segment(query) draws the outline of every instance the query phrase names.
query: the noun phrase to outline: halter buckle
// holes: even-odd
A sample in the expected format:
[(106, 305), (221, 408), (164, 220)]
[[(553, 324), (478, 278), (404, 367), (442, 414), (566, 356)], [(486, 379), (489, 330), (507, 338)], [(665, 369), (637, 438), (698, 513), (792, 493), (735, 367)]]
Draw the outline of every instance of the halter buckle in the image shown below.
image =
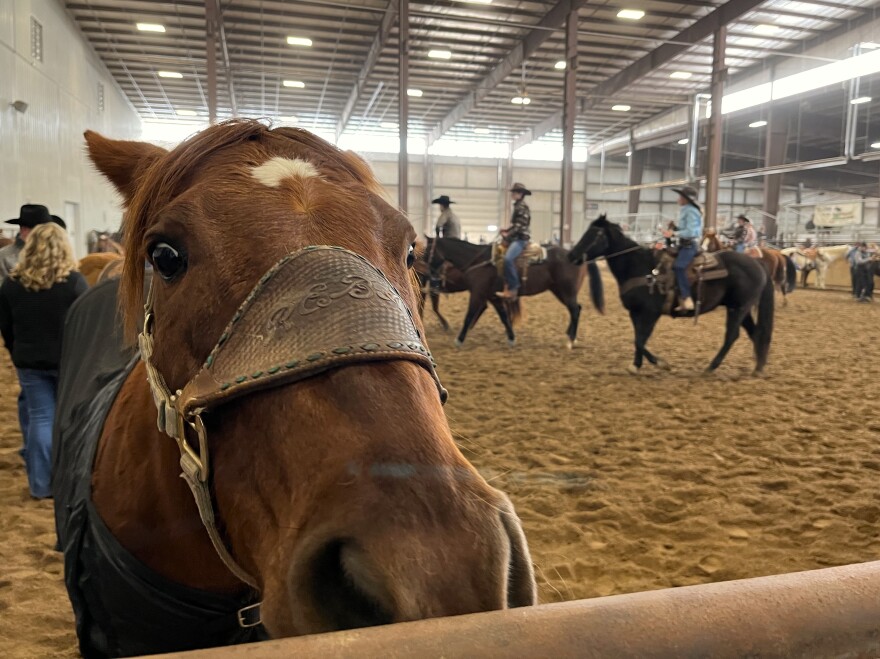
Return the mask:
[[(178, 412), (177, 416), (178, 424), (178, 436), (176, 439), (180, 452), (188, 455), (193, 462), (198, 468), (198, 477), (200, 481), (205, 482), (208, 480), (208, 460), (206, 440), (206, 432), (200, 414), (194, 415), (193, 420), (185, 419), (183, 414)], [(196, 452), (187, 441), (186, 436), (186, 427), (188, 426), (193, 429), (196, 433), (199, 439), (199, 452)]]

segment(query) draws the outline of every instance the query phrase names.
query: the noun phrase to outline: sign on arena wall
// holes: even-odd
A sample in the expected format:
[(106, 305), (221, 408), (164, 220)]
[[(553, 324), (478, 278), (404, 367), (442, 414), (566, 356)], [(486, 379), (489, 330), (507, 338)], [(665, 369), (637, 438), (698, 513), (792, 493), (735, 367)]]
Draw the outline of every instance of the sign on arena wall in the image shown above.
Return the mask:
[(837, 203), (831, 204), (817, 205), (814, 210), (813, 222), (816, 226), (825, 227), (833, 227), (844, 226), (862, 223), (862, 219), (863, 203)]

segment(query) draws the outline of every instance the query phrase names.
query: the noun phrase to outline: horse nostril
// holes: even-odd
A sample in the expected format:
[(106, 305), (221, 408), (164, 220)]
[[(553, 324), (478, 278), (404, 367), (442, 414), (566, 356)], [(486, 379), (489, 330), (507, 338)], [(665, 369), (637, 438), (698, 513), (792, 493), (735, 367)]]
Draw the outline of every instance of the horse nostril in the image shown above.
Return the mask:
[(315, 555), (307, 572), (307, 591), (325, 631), (351, 629), (392, 623), (391, 599), (378, 573), (367, 555), (357, 544), (350, 540), (336, 539), (325, 544)]

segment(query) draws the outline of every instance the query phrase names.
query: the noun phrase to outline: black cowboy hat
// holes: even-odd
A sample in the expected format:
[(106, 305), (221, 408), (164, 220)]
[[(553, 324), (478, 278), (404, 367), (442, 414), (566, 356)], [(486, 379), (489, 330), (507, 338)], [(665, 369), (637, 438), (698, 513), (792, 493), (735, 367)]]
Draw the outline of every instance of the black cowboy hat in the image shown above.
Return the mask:
[(439, 204), (447, 206), (456, 203), (450, 200), (449, 196), (445, 195), (442, 195), (435, 199), (431, 201), (432, 204)]
[(519, 192), (525, 195), (530, 195), (533, 193), (520, 183), (514, 183), (509, 192)]
[(21, 207), (19, 217), (7, 220), (6, 223), (20, 226), (26, 228), (33, 228), (38, 225), (52, 222), (52, 218), (47, 208), (43, 205), (27, 204)]
[(51, 218), (52, 222), (61, 227), (62, 229), (66, 230), (67, 226), (64, 220), (58, 216), (54, 215), (51, 215)]
[(698, 195), (697, 191), (694, 187), (690, 186), (684, 186), (680, 188), (673, 188), (673, 191), (686, 199), (693, 205), (699, 207), (697, 199)]
[(736, 218), (739, 220), (743, 220), (746, 222), (747, 222), (751, 223), (749, 218), (743, 214), (741, 214)]

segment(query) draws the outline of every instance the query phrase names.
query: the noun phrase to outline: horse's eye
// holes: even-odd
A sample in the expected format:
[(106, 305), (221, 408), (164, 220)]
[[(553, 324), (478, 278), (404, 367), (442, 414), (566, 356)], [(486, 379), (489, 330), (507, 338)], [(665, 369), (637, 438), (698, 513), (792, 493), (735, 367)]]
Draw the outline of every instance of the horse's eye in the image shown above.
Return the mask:
[(151, 250), (151, 260), (154, 267), (163, 280), (170, 281), (182, 274), (186, 270), (187, 264), (186, 256), (167, 243), (162, 242), (154, 245)]
[(412, 268), (415, 262), (415, 242), (409, 246), (409, 248), (407, 256), (406, 261), (407, 268)]

